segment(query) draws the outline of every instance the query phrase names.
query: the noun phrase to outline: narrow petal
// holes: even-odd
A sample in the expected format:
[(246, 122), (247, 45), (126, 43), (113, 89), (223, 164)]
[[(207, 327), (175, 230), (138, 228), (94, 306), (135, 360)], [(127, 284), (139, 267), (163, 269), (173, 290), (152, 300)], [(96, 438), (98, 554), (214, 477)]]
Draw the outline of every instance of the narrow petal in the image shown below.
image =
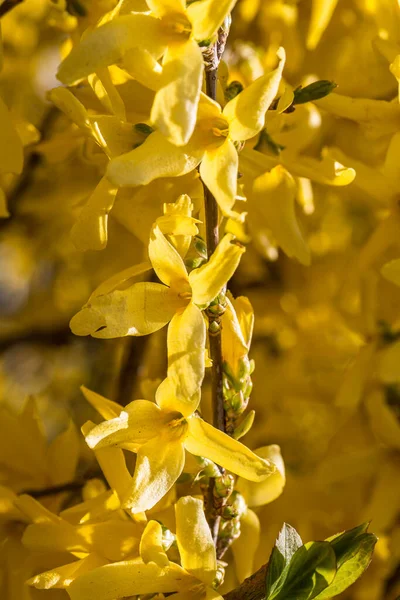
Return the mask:
[(116, 290), (108, 294), (96, 297), (71, 319), (70, 325), (72, 332), (78, 335), (89, 335), (100, 338), (113, 338), (131, 335), (135, 336), (146, 335), (160, 329), (167, 324), (175, 313), (184, 303), (167, 287), (158, 283), (144, 282), (135, 284), (123, 291)]
[(242, 255), (245, 251), (244, 247), (235, 242), (234, 236), (230, 234), (226, 234), (220, 242), (208, 262), (203, 266), (192, 271), (189, 276), (189, 280), (192, 288), (192, 301), (200, 306), (209, 304), (218, 294), (232, 276), (236, 269), (240, 261)]
[[(184, 416), (192, 414), (197, 407), (197, 400), (204, 377), (205, 367), (206, 325), (201, 311), (193, 303), (189, 303), (183, 312), (175, 314), (169, 325), (167, 342), (168, 354), (168, 376), (171, 394), (168, 398), (164, 398), (160, 405), (163, 409), (181, 412)], [(160, 397), (158, 393), (156, 401), (160, 402)]]
[(232, 210), (237, 194), (238, 160), (238, 153), (233, 143), (228, 138), (224, 143), (216, 148), (208, 149), (205, 153), (200, 166), (200, 174), (203, 181), (215, 198), (224, 216), (229, 216), (234, 219), (239, 217)]
[(302, 264), (310, 265), (310, 251), (302, 235), (295, 212), (295, 203), (296, 185), (294, 179), (282, 166), (279, 165), (255, 179), (252, 190), (249, 194), (249, 203), (254, 204), (255, 214), (254, 227), (258, 228), (263, 226), (270, 230), (277, 243), (289, 257), (296, 257)]
[(117, 88), (113, 82), (108, 68), (101, 69), (95, 74), (91, 75), (88, 79), (89, 83), (98, 99), (106, 109), (109, 112), (123, 121), (126, 121), (126, 111), (124, 102), (121, 97)]
[(1, 133), (0, 154), (0, 173), (21, 173), (23, 166), (23, 148), (22, 143), (12, 122), (10, 112), (0, 96), (0, 129)]
[(248, 354), (248, 348), (243, 336), (239, 321), (234, 308), (229, 298), (227, 298), (227, 306), (221, 320), (222, 330), (221, 338), (222, 344), (222, 353), (223, 359), (229, 366), (232, 371), (236, 374), (239, 366), (239, 361)]
[(384, 278), (398, 286), (400, 286), (400, 259), (395, 259), (384, 264), (381, 270), (381, 273)]
[(187, 9), (187, 14), (193, 26), (193, 33), (197, 41), (202, 41), (211, 39), (216, 33), (226, 17), (230, 14), (237, 0), (220, 0), (216, 3), (215, 0), (202, 0), (199, 2), (194, 2), (189, 5)]
[(95, 297), (107, 294), (113, 291), (129, 280), (137, 277), (146, 273), (152, 269), (150, 262), (143, 262), (123, 270), (110, 277), (110, 278), (100, 284), (92, 293), (90, 297), (89, 302)]
[(110, 446), (124, 447), (125, 444), (139, 447), (146, 443), (157, 435), (166, 423), (168, 418), (155, 403), (145, 400), (135, 400), (126, 406), (121, 412), (118, 417), (105, 421), (96, 426), (86, 437), (86, 442), (90, 448), (95, 449)]
[(254, 562), (260, 539), (260, 523), (258, 517), (251, 509), (248, 509), (240, 519), (240, 536), (232, 545), (232, 551), (235, 563), (235, 571), (240, 584), (254, 572)]
[(171, 13), (184, 13), (186, 8), (186, 4), (185, 0), (146, 0), (148, 6), (155, 16), (162, 17)]
[(157, 91), (151, 113), (151, 120), (163, 135), (172, 143), (179, 146), (183, 146), (187, 143), (193, 132), (196, 122), (197, 109), (199, 101), (204, 69), (202, 52), (196, 42), (190, 40), (183, 44), (169, 46), (163, 59), (162, 87)]
[(66, 588), (78, 577), (92, 570), (108, 563), (108, 561), (94, 553), (92, 553), (83, 559), (75, 561), (69, 564), (61, 566), (39, 574), (33, 577), (25, 583), (38, 589), (61, 589)]
[(134, 48), (125, 53), (123, 60), (123, 66), (126, 71), (140, 83), (155, 92), (161, 88), (163, 81), (162, 75), (163, 71), (162, 67), (156, 58), (148, 51), (142, 48)]
[(104, 177), (103, 177), (97, 186), (80, 213), (76, 222), (71, 231), (71, 238), (76, 248), (81, 251), (94, 250), (101, 250), (106, 247), (108, 238), (108, 230), (107, 226), (108, 220), (108, 215), (113, 206), (117, 192), (117, 187)]
[(271, 461), (260, 458), (240, 442), (233, 439), (226, 434), (218, 430), (198, 417), (194, 416), (188, 420), (189, 426), (189, 434), (184, 443), (186, 449), (193, 454), (207, 458), (220, 465), (235, 474), (255, 482), (263, 481), (267, 477), (271, 475), (275, 472), (276, 468)]
[(244, 90), (233, 99), (227, 103), (223, 111), (224, 116), (229, 120), (229, 127), (230, 137), (234, 140), (246, 140), (251, 138), (258, 134), (264, 126), (266, 112), (277, 94), (285, 62), (285, 52), (283, 48), (278, 49), (279, 65), (275, 70), (255, 80), (249, 87)]
[(338, 0), (312, 0), (312, 7), (311, 18), (307, 38), (306, 45), (309, 50), (314, 50), (318, 44), (331, 19), (333, 13), (337, 4)]
[(160, 21), (150, 15), (136, 13), (118, 17), (100, 27), (96, 28), (87, 34), (73, 49), (60, 65), (57, 76), (62, 83), (70, 85), (95, 72), (120, 62), (125, 52), (134, 47), (142, 47), (159, 55), (162, 54), (163, 38)]
[(68, 590), (71, 600), (107, 600), (141, 594), (150, 594), (174, 592), (194, 584), (196, 580), (177, 565), (171, 563), (170, 567), (162, 569), (154, 563), (145, 564), (137, 561), (125, 561), (101, 567), (79, 577), (71, 584)]
[(276, 468), (275, 472), (263, 481), (258, 483), (239, 478), (237, 482), (237, 489), (244, 497), (249, 506), (256, 507), (270, 503), (280, 496), (284, 488), (286, 480), (284, 463), (281, 454), (279, 445), (272, 445), (256, 449), (256, 454), (274, 464)]
[(121, 405), (106, 398), (90, 390), (84, 386), (81, 386), (81, 390), (86, 399), (97, 412), (105, 419), (112, 419), (119, 416), (123, 408)]
[(51, 475), (52, 484), (59, 485), (70, 482), (74, 479), (77, 466), (80, 455), (81, 445), (81, 438), (73, 421), (71, 420), (67, 428), (54, 439), (48, 447), (47, 451), (48, 459), (48, 468)]
[(142, 535), (139, 551), (142, 559), (145, 563), (153, 562), (162, 568), (169, 565), (169, 560), (163, 548), (162, 542), (163, 536), (161, 524), (157, 521), (149, 521)]
[(149, 257), (155, 272), (162, 283), (167, 286), (172, 287), (177, 291), (184, 287), (189, 288), (189, 283), (187, 271), (183, 260), (177, 251), (166, 238), (159, 227), (155, 226), (152, 230), (150, 237), (148, 249), (149, 253)]
[(179, 499), (175, 505), (176, 527), (177, 542), (181, 560), (182, 567), (198, 579), (209, 585), (213, 582), (217, 568), (215, 547), (211, 534), (210, 528), (205, 517), (203, 502), (190, 496), (186, 496)]
[(145, 511), (154, 507), (172, 487), (182, 472), (185, 460), (185, 453), (180, 436), (174, 437), (166, 431), (165, 435), (160, 435), (141, 447), (138, 452), (134, 475), (131, 488), (123, 503), (124, 508), (130, 509), (133, 513)]
[(188, 146), (178, 147), (172, 144), (159, 132), (153, 132), (141, 146), (110, 161), (107, 171), (108, 178), (115, 184), (119, 186), (132, 185), (130, 186), (146, 185), (156, 179), (163, 177), (176, 177), (188, 173), (197, 167), (201, 159), (202, 153)]

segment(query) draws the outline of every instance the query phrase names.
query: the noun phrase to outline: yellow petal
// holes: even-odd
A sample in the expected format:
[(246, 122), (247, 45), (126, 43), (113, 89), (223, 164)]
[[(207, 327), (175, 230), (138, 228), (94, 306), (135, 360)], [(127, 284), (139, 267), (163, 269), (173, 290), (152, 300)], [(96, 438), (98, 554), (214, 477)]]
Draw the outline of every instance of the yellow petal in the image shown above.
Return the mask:
[(162, 17), (171, 13), (184, 13), (186, 8), (186, 4), (185, 0), (146, 0), (148, 6), (155, 16)]
[(55, 568), (37, 575), (28, 580), (26, 583), (38, 589), (60, 589), (67, 588), (76, 578), (93, 569), (107, 564), (107, 560), (93, 553), (85, 558), (60, 567)]
[(162, 527), (160, 523), (156, 521), (149, 521), (142, 535), (139, 552), (144, 563), (154, 562), (161, 568), (165, 567), (169, 565), (169, 560), (163, 548), (162, 542), (163, 538)]
[(55, 486), (70, 482), (74, 479), (80, 453), (80, 437), (74, 424), (71, 420), (67, 429), (57, 436), (51, 443), (48, 448), (48, 467), (52, 475), (52, 482)]
[(307, 38), (306, 45), (309, 50), (315, 49), (330, 21), (338, 0), (312, 0), (312, 11)]
[(248, 509), (240, 519), (240, 537), (232, 543), (232, 551), (235, 563), (235, 572), (240, 583), (254, 572), (254, 562), (260, 538), (260, 523), (258, 517), (251, 509)]
[(110, 600), (114, 600), (118, 597), (125, 597), (140, 594), (150, 594), (174, 592), (197, 582), (179, 566), (171, 563), (170, 567), (163, 569), (153, 563), (146, 564), (136, 561), (125, 561), (101, 567), (79, 577), (71, 585), (68, 590), (71, 600)]
[(87, 112), (83, 104), (74, 96), (70, 90), (62, 87), (51, 89), (47, 94), (50, 101), (81, 129), (83, 130), (90, 129), (90, 123)]
[(188, 420), (189, 426), (189, 433), (184, 443), (186, 449), (193, 454), (199, 456), (203, 456), (222, 466), (233, 473), (255, 482), (263, 481), (267, 477), (272, 475), (276, 469), (274, 465), (271, 461), (260, 458), (245, 446), (224, 433), (218, 430), (198, 417), (194, 416)]
[(187, 10), (187, 14), (192, 24), (194, 37), (198, 41), (210, 40), (217, 32), (219, 28), (223, 23), (224, 19), (230, 14), (237, 0), (220, 0), (217, 2), (214, 0), (203, 0), (189, 4)]
[(248, 351), (248, 348), (243, 336), (239, 321), (234, 308), (228, 297), (226, 300), (227, 306), (221, 320), (222, 330), (221, 338), (222, 344), (222, 353), (223, 359), (229, 366), (233, 373), (237, 373), (239, 362), (240, 359), (247, 355)]
[(142, 47), (151, 51), (158, 55), (162, 55), (163, 43), (163, 36), (160, 21), (147, 14), (136, 13), (121, 16), (87, 33), (60, 65), (57, 76), (62, 83), (70, 85), (87, 76), (111, 65), (116, 64), (122, 59), (125, 52), (133, 47)]
[(224, 216), (229, 216), (234, 219), (238, 217), (237, 213), (232, 212), (232, 208), (235, 202), (237, 194), (238, 158), (238, 154), (236, 149), (231, 141), (228, 138), (224, 143), (216, 148), (208, 149), (204, 155), (200, 167), (200, 174), (204, 183), (214, 196)]
[(395, 259), (383, 265), (381, 272), (382, 276), (389, 281), (393, 283), (398, 286), (400, 286), (400, 259)]
[(165, 286), (157, 283), (144, 282), (135, 284), (123, 291), (117, 290), (108, 294), (96, 297), (78, 313), (73, 317), (70, 323), (71, 330), (77, 335), (89, 335), (104, 339), (108, 338), (123, 337), (127, 335), (146, 335), (158, 330), (168, 323), (178, 308), (182, 306), (181, 300)]
[(158, 226), (155, 226), (151, 233), (148, 249), (149, 253), (149, 257), (155, 272), (160, 280), (166, 285), (173, 288), (177, 291), (184, 287), (186, 282), (188, 290), (188, 274), (184, 263), (181, 257), (172, 245), (168, 241), (163, 234)]
[[(131, 476), (126, 464), (124, 454), (122, 449), (109, 447), (93, 451), (111, 489), (115, 490), (120, 500), (125, 494), (131, 483)], [(82, 432), (84, 436), (88, 436), (90, 432), (95, 426), (92, 422), (86, 422), (82, 428)]]
[(141, 146), (110, 161), (107, 171), (108, 178), (115, 184), (119, 186), (131, 185), (132, 186), (145, 185), (161, 177), (176, 177), (188, 173), (197, 167), (201, 159), (202, 153), (189, 147), (178, 147), (172, 144), (159, 132), (153, 132)]
[(251, 195), (251, 202), (256, 210), (254, 227), (258, 227), (263, 225), (272, 232), (274, 239), (289, 257), (296, 257), (302, 264), (310, 265), (310, 251), (304, 239), (298, 224), (295, 211), (295, 201), (296, 187), (293, 177), (281, 166), (279, 165), (255, 179)]
[(398, 341), (381, 350), (378, 356), (377, 367), (378, 365), (378, 378), (386, 384), (394, 384), (400, 382), (400, 372), (399, 368), (400, 360), (400, 341)]
[(118, 417), (105, 421), (96, 426), (86, 437), (86, 442), (91, 449), (98, 449), (103, 447), (112, 446), (123, 447), (128, 444), (132, 447), (139, 447), (155, 437), (167, 422), (168, 418), (155, 403), (145, 400), (135, 400), (129, 404), (123, 409)]
[(156, 58), (148, 51), (142, 48), (134, 48), (125, 53), (123, 60), (123, 66), (125, 70), (141, 84), (154, 91), (159, 90), (162, 85), (163, 81), (162, 75), (163, 71), (162, 67)]
[(130, 509), (134, 513), (148, 510), (154, 507), (172, 487), (182, 472), (185, 460), (185, 454), (182, 442), (179, 435), (175, 436), (166, 430), (165, 435), (160, 435), (141, 447), (138, 452), (134, 475), (131, 487), (123, 503), (124, 508)]
[(101, 69), (95, 74), (89, 76), (88, 80), (95, 94), (106, 109), (109, 112), (113, 114), (120, 119), (124, 121), (126, 120), (126, 112), (125, 105), (116, 87), (113, 82), (108, 68)]
[(105, 419), (112, 419), (119, 416), (123, 408), (121, 405), (106, 398), (90, 390), (84, 386), (81, 386), (81, 390), (86, 399), (101, 416)]
[(176, 527), (177, 542), (181, 560), (182, 567), (198, 579), (207, 584), (211, 584), (215, 576), (217, 563), (216, 562), (216, 553), (215, 548), (211, 534), (210, 528), (205, 517), (203, 503), (201, 500), (188, 496), (179, 499), (175, 505)]
[(241, 256), (245, 252), (245, 248), (235, 242), (235, 238), (230, 234), (226, 234), (222, 239), (208, 262), (203, 266), (192, 271), (189, 276), (190, 284), (192, 288), (192, 301), (200, 306), (209, 304), (218, 294), (232, 276), (236, 269), (240, 261)]
[(239, 478), (236, 489), (243, 495), (248, 505), (254, 507), (261, 506), (270, 503), (280, 496), (284, 488), (286, 480), (284, 463), (281, 454), (279, 446), (274, 445), (257, 448), (256, 454), (274, 464), (276, 468), (275, 472), (264, 480), (258, 483)]
[(236, 298), (231, 297), (231, 303), (232, 303), (239, 321), (244, 340), (248, 348), (250, 348), (254, 325), (254, 311), (252, 306), (248, 298), (244, 296), (240, 296)]
[(356, 171), (352, 168), (348, 168), (333, 156), (327, 149), (323, 154), (322, 159), (318, 160), (310, 157), (303, 156), (299, 157), (291, 156), (283, 151), (281, 163), (291, 174), (308, 178), (316, 182), (328, 185), (337, 186), (343, 186), (348, 185), (353, 182), (356, 176)]
[(117, 273), (105, 281), (100, 284), (92, 293), (90, 297), (89, 302), (95, 297), (110, 293), (111, 292), (129, 280), (137, 277), (151, 270), (152, 266), (149, 262), (145, 262), (135, 265)]
[(181, 147), (187, 143), (193, 132), (196, 122), (196, 117), (203, 77), (203, 56), (200, 48), (192, 39), (183, 44), (176, 44), (169, 46), (163, 60), (162, 87), (157, 91), (151, 113), (151, 120), (168, 141)]
[(101, 250), (107, 245), (108, 233), (107, 227), (108, 219), (108, 214), (113, 206), (118, 189), (103, 176), (99, 183), (83, 208), (76, 222), (71, 231), (72, 240), (76, 248), (81, 251), (92, 250)]
[[(73, 525), (104, 521), (115, 516), (116, 512), (120, 509), (120, 502), (117, 493), (113, 490), (106, 490), (95, 496), (86, 499), (82, 502), (64, 510), (60, 514), (61, 517)], [(94, 482), (99, 483), (101, 480), (90, 480), (85, 487), (85, 491), (91, 488)], [(105, 485), (102, 481), (101, 484)]]
[(279, 65), (275, 70), (259, 78), (234, 98), (228, 102), (223, 111), (224, 116), (229, 120), (229, 135), (234, 140), (246, 140), (251, 138), (258, 134), (264, 126), (266, 112), (277, 94), (285, 62), (285, 52), (283, 48), (278, 49)]
[(14, 173), (19, 174), (22, 172), (23, 164), (23, 148), (22, 143), (12, 122), (10, 112), (0, 96), (0, 129), (1, 133), (0, 152), (0, 173)]
[(157, 397), (157, 402), (164, 410), (179, 411), (185, 416), (192, 414), (197, 407), (201, 385), (203, 381), (205, 370), (206, 325), (202, 313), (193, 303), (189, 303), (183, 312), (176, 314), (171, 321), (168, 330), (167, 346), (168, 350), (168, 370), (167, 374), (168, 386), (162, 394), (158, 390)]

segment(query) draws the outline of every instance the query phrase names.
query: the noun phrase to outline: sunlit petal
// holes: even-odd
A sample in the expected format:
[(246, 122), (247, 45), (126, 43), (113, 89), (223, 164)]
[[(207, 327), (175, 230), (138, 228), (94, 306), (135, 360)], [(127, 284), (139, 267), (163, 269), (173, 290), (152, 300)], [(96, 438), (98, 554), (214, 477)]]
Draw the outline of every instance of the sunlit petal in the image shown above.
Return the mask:
[(211, 39), (216, 33), (226, 17), (230, 14), (237, 0), (220, 0), (216, 3), (215, 0), (202, 0), (190, 4), (187, 9), (187, 13), (192, 23), (194, 36), (197, 41), (202, 41)]
[(181, 257), (176, 250), (163, 234), (159, 226), (155, 226), (152, 230), (150, 237), (148, 249), (149, 253), (149, 257), (155, 272), (160, 280), (166, 285), (178, 290), (187, 283), (187, 289), (189, 289), (187, 270)]
[(142, 559), (144, 563), (154, 562), (161, 568), (169, 565), (169, 560), (163, 548), (162, 542), (163, 538), (162, 525), (156, 521), (149, 521), (142, 535), (139, 551)]
[(239, 217), (232, 210), (237, 194), (238, 160), (238, 153), (233, 143), (228, 138), (223, 144), (215, 148), (208, 149), (204, 155), (200, 167), (200, 174), (204, 183), (211, 192), (217, 201), (223, 215), (235, 218)]
[(257, 448), (256, 454), (274, 464), (276, 468), (275, 472), (264, 480), (258, 483), (239, 478), (237, 482), (237, 489), (244, 497), (248, 505), (255, 507), (264, 505), (270, 503), (280, 496), (284, 488), (286, 479), (285, 474), (285, 469), (279, 446), (274, 445)]

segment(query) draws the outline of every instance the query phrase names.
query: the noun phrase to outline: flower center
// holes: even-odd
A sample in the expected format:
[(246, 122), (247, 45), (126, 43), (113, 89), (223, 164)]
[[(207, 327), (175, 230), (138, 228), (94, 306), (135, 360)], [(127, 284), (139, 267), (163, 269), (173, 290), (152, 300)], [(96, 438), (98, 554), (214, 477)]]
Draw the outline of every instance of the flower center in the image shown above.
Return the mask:
[(166, 35), (170, 38), (175, 38), (176, 41), (182, 41), (190, 38), (192, 31), (192, 25), (184, 13), (172, 13), (172, 14), (168, 14), (162, 17), (162, 25)]

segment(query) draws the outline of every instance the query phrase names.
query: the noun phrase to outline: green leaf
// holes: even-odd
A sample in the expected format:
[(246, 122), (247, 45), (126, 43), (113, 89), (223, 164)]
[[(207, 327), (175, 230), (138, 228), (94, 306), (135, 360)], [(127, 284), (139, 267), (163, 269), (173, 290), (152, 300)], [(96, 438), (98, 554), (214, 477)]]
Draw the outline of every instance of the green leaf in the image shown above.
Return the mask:
[(356, 553), (358, 548), (358, 538), (367, 532), (369, 525), (368, 521), (350, 530), (332, 536), (325, 541), (330, 542), (336, 556), (337, 564), (338, 569), (339, 567)]
[(373, 533), (363, 533), (353, 542), (357, 547), (356, 551), (348, 560), (347, 558), (338, 570), (333, 583), (316, 597), (316, 600), (326, 600), (339, 594), (345, 590), (359, 578), (367, 568), (371, 561), (374, 548), (378, 538)]
[(290, 561), (286, 566), (278, 579), (272, 587), (266, 600), (311, 600), (316, 597), (334, 580), (336, 573), (336, 556), (329, 542), (309, 542), (297, 550)]
[(268, 562), (266, 580), (266, 591), (267, 597), (273, 585), (277, 580), (297, 550), (301, 547), (303, 543), (298, 533), (293, 527), (286, 523), (285, 523), (280, 531)]
[(300, 87), (294, 91), (293, 105), (301, 104), (312, 101), (317, 100), (326, 96), (334, 90), (337, 86), (337, 84), (331, 81), (327, 80), (319, 80), (309, 85), (304, 87)]

